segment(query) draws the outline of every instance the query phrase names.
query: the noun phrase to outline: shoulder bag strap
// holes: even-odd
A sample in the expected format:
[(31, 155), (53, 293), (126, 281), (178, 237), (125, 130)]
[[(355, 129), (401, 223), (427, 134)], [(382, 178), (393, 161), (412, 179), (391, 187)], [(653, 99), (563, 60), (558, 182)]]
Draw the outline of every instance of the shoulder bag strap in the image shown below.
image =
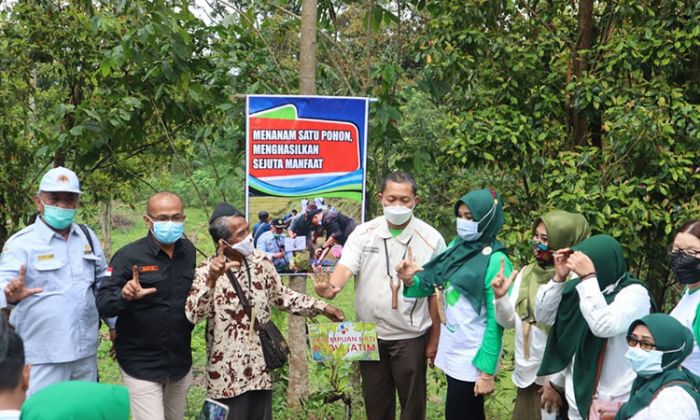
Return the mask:
[(692, 385), (687, 381), (683, 380), (674, 380), (668, 382), (664, 384), (656, 390), (652, 398), (653, 402), (657, 397), (665, 388), (670, 387), (676, 385), (688, 385), (689, 387), (694, 389)]
[[(245, 311), (250, 319), (252, 311), (252, 306), (246, 295), (244, 294), (237, 277), (232, 271), (231, 268), (225, 272), (236, 293), (240, 301), (243, 306)], [(249, 284), (252, 281), (250, 277), (250, 269), (248, 263), (244, 258), (244, 261), (249, 280)], [(255, 327), (257, 327), (258, 321), (256, 318), (255, 323), (256, 323)]]
[(93, 253), (94, 255), (94, 252), (95, 254), (93, 241), (90, 233), (89, 230), (86, 225), (82, 224), (78, 224), (78, 225), (84, 234), (89, 244), (90, 248)]

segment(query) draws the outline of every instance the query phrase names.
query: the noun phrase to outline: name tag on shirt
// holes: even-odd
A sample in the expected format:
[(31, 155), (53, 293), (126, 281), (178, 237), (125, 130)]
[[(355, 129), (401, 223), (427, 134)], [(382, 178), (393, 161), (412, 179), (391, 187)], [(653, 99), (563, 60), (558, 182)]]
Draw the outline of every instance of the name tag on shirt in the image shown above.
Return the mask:
[(379, 253), (380, 251), (379, 247), (371, 246), (364, 246), (362, 251), (365, 253)]
[(38, 255), (37, 257), (39, 261), (46, 261), (55, 259), (55, 254), (51, 253), (51, 254)]
[(154, 272), (159, 270), (159, 267), (156, 265), (152, 265), (148, 266), (143, 266), (139, 267), (139, 272)]
[(84, 254), (87, 255), (92, 254), (92, 250), (90, 246), (86, 244), (84, 247)]

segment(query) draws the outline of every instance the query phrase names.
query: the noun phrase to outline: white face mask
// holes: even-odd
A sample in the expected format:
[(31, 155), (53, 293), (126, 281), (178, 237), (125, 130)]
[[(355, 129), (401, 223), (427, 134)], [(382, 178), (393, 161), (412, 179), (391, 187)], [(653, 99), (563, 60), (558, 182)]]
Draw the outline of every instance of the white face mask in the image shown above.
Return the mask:
[(469, 242), (478, 240), (483, 234), (483, 229), (479, 233), (479, 224), (484, 221), (487, 227), (495, 216), (496, 202), (479, 222), (471, 220), (464, 219), (459, 216), (456, 220), (456, 226), (458, 235), (465, 241)]
[(479, 239), (482, 236), (483, 232), (478, 232), (478, 223), (472, 220), (468, 220), (461, 218), (456, 218), (456, 226), (459, 237), (468, 242), (475, 241)]
[(383, 212), (384, 216), (388, 222), (394, 225), (402, 225), (408, 221), (409, 221), (412, 215), (412, 209), (407, 207), (399, 206), (388, 206), (383, 208)]
[(252, 254), (254, 250), (253, 239), (252, 233), (248, 235), (248, 236), (241, 241), (235, 244), (231, 245), (231, 248), (236, 251), (240, 254), (246, 257)]

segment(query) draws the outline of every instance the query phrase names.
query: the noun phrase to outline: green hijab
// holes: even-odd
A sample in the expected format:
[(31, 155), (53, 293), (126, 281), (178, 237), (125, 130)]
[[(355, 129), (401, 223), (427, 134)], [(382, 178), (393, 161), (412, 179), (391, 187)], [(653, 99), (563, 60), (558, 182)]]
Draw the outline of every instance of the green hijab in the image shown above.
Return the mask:
[[(553, 374), (566, 368), (575, 354), (573, 377), (575, 400), (579, 412), (584, 418), (588, 415), (595, 379), (599, 354), (603, 348), (607, 339), (593, 335), (579, 309), (579, 297), (575, 287), (581, 282), (578, 278), (565, 283), (555, 322), (549, 334), (541, 367), (538, 372), (538, 376)], [(609, 305), (621, 289), (633, 284), (643, 284), (626, 271), (626, 264), (621, 246), (618, 241), (607, 235), (594, 235), (571, 248), (585, 254), (591, 259), (594, 265), (600, 290), (615, 284), (613, 291), (603, 295)]]
[(79, 381), (67, 381), (48, 386), (31, 395), (22, 406), (21, 415), (21, 420), (42, 420), (46, 419), (65, 420), (89, 419), (94, 420), (129, 420), (129, 396), (126, 387), (113, 385)]
[(448, 281), (469, 301), (477, 312), (481, 310), (484, 300), (484, 278), (491, 254), (504, 249), (503, 245), (495, 239), (504, 222), (503, 208), (500, 196), (492, 189), (481, 189), (469, 192), (456, 202), (454, 207), (456, 215), (460, 205), (465, 204), (470, 210), (473, 220), (479, 223), (478, 230), (481, 234), (478, 240), (468, 242), (458, 237), (453, 241), (453, 245), (427, 263), (419, 275), (421, 280), (420, 287), (426, 290), (432, 290), (435, 285), (443, 285)]
[[(587, 220), (583, 215), (559, 210), (553, 210), (534, 221), (533, 232), (542, 221), (547, 231), (549, 249), (555, 251), (573, 246), (586, 238), (590, 235), (590, 229)], [(537, 293), (540, 286), (548, 282), (554, 275), (555, 269), (553, 265), (543, 266), (534, 261), (523, 269), (516, 307), (517, 313), (524, 322), (535, 323), (534, 313)], [(541, 325), (540, 328), (549, 329)]]
[(694, 399), (700, 411), (700, 394), (698, 390), (700, 386), (700, 378), (681, 366), (684, 359), (693, 352), (694, 340), (692, 332), (673, 317), (665, 314), (655, 313), (646, 316), (632, 323), (628, 330), (629, 336), (637, 325), (643, 324), (649, 329), (656, 343), (656, 350), (665, 352), (662, 358), (663, 372), (646, 378), (638, 376), (633, 383), (630, 400), (622, 406), (615, 419), (628, 419), (649, 405), (656, 396), (657, 392), (666, 384), (673, 381), (681, 381), (686, 383), (673, 384), (673, 386), (680, 386)]

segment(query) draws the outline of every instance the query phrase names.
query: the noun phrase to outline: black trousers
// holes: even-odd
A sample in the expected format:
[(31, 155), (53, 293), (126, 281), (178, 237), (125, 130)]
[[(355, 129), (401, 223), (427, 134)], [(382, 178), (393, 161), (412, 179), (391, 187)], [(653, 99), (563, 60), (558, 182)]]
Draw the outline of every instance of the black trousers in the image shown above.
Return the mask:
[(458, 380), (446, 375), (447, 383), (447, 393), (445, 415), (446, 420), (485, 420), (484, 407), (484, 396), (474, 397), (474, 390), (475, 382), (466, 382)]
[(228, 420), (272, 420), (272, 390), (255, 390), (246, 392), (236, 397), (224, 399), (217, 399), (217, 401), (228, 406), (229, 408)]
[(426, 413), (426, 365), (425, 352), (427, 341), (427, 334), (416, 338), (403, 340), (378, 340), (380, 361), (372, 361), (360, 362), (360, 369), (364, 401), (368, 420), (395, 420), (396, 408), (396, 396), (397, 390), (401, 407), (401, 420), (424, 420)]

